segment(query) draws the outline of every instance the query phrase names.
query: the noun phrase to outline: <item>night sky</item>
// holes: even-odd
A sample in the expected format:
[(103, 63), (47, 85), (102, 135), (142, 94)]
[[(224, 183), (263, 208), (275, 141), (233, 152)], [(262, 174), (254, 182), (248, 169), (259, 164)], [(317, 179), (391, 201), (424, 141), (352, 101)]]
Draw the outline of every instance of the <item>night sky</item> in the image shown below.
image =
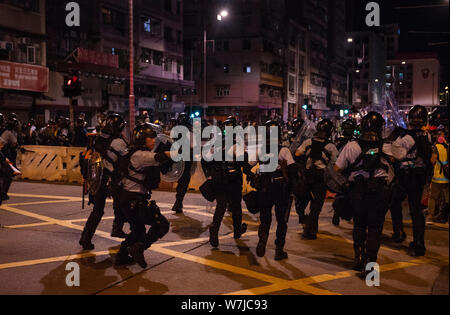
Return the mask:
[[(378, 0), (382, 11), (381, 16), (381, 24), (391, 24), (395, 23), (400, 25), (401, 32), (399, 52), (428, 51), (439, 53), (441, 65), (441, 88), (448, 85), (449, 77), (449, 48), (448, 44), (449, 36), (449, 13), (448, 0)], [(347, 10), (348, 14), (347, 31), (368, 29), (365, 25), (365, 17), (367, 13), (365, 9), (366, 4), (372, 1), (364, 0), (347, 0), (348, 5)], [(443, 7), (408, 9), (395, 9), (399, 7), (422, 5), (432, 5), (434, 4), (447, 4)], [(447, 43), (430, 47), (429, 43), (441, 43), (445, 42)]]

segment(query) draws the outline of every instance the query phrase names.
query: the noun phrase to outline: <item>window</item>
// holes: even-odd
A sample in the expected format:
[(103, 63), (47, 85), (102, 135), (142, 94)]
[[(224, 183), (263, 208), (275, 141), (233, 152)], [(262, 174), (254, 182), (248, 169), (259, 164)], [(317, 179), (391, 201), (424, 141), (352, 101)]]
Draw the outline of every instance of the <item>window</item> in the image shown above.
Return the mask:
[(167, 58), (166, 57), (164, 64), (164, 71), (171, 72), (172, 72), (172, 60)]
[(216, 86), (216, 97), (223, 97), (230, 96), (230, 87), (229, 85), (225, 85), (223, 86)]
[(295, 83), (296, 81), (294, 76), (289, 76), (289, 92), (294, 93), (295, 93)]
[(249, 64), (244, 64), (243, 67), (243, 72), (246, 73), (250, 73), (252, 72), (251, 65)]
[(251, 40), (243, 40), (243, 50), (251, 50)]
[(172, 12), (172, 0), (164, 0), (164, 9), (167, 11)]
[(223, 49), (224, 51), (228, 51), (229, 49), (229, 42), (230, 41), (227, 40), (223, 41)]
[(162, 64), (162, 59), (163, 55), (162, 52), (157, 51), (153, 51), (153, 63), (154, 65), (158, 65), (161, 66)]
[(179, 0), (177, 0), (177, 6), (176, 8), (177, 16), (180, 16), (181, 14), (181, 1)]
[(164, 27), (164, 39), (169, 42), (172, 42), (173, 40), (172, 28), (168, 27)]
[(144, 26), (144, 32), (151, 33), (151, 19), (149, 18), (146, 18), (146, 20), (145, 18), (143, 22)]

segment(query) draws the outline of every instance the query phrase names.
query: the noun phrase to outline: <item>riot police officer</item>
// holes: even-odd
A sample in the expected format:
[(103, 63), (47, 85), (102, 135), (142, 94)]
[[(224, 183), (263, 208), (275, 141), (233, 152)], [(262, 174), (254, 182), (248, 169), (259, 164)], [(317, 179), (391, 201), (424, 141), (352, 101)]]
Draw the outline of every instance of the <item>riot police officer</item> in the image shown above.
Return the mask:
[[(357, 126), (354, 120), (348, 119), (343, 122), (341, 126), (342, 130), (342, 136), (337, 139), (336, 144), (336, 148), (340, 153), (347, 143), (355, 139), (355, 131)], [(333, 203), (334, 214), (332, 220), (333, 225), (338, 226), (340, 222), (340, 206), (342, 206), (343, 200), (347, 197), (342, 194), (337, 194)]]
[(421, 129), (427, 125), (428, 119), (428, 113), (425, 107), (417, 105), (410, 110), (408, 117), (409, 129), (392, 143), (392, 152), (395, 158), (400, 161), (399, 179), (400, 185), (405, 191), (408, 197), (408, 201), (413, 225), (413, 242), (410, 243), (410, 248), (413, 256), (424, 256), (426, 251), (424, 236), (425, 234), (425, 216), (421, 208), (421, 201), (423, 190), (427, 180), (427, 173), (431, 168), (432, 147), (430, 134)]
[(8, 158), (15, 166), (17, 155), (17, 150), (19, 146), (18, 133), (19, 123), (14, 113), (10, 113), (8, 116), (5, 127), (5, 129), (0, 136), (5, 142), (2, 151), (6, 158)]
[(86, 122), (83, 116), (80, 115), (77, 119), (76, 126), (75, 126), (73, 142), (72, 144), (77, 147), (84, 147), (88, 144), (87, 131), (86, 126)]
[[(191, 177), (191, 169), (193, 165), (192, 155), (190, 161), (185, 161), (185, 168), (183, 173), (181, 177), (178, 181), (178, 184), (176, 190), (176, 201), (172, 209), (175, 213), (179, 214), (183, 212), (183, 201), (188, 189)], [(189, 139), (191, 142), (191, 149), (194, 145), (193, 140), (192, 127), (188, 113), (181, 113), (177, 120), (178, 125), (187, 127), (190, 130), (189, 135)]]
[[(287, 225), (289, 217), (290, 193), (292, 188), (294, 179), (297, 174), (293, 157), (289, 149), (280, 145), (281, 141), (281, 134), (279, 125), (276, 121), (270, 120), (265, 123), (267, 130), (267, 134), (266, 139), (268, 147), (275, 142), (277, 149), (275, 153), (278, 157), (278, 163), (275, 171), (270, 172), (261, 172), (257, 175), (249, 176), (253, 187), (257, 189), (257, 204), (260, 210), (260, 225), (258, 231), (259, 240), (257, 245), (256, 252), (259, 257), (264, 257), (272, 220), (272, 208), (275, 207), (275, 213), (277, 224), (275, 247), (275, 260), (280, 260), (287, 259), (288, 255), (284, 250), (287, 229)], [(263, 171), (263, 166), (271, 161), (267, 159), (261, 159), (267, 152), (260, 152), (259, 157), (260, 169)], [(272, 127), (278, 128), (278, 134), (271, 132), (275, 130)]]
[(393, 180), (393, 169), (389, 162), (390, 157), (385, 154), (386, 149), (382, 137), (382, 131), (385, 121), (379, 113), (371, 112), (362, 119), (361, 126), (361, 135), (359, 139), (348, 143), (341, 152), (334, 167), (335, 171), (340, 172), (345, 171), (349, 174), (350, 188), (349, 194), (350, 202), (353, 212), (353, 233), (355, 262), (354, 269), (361, 272), (360, 277), (364, 280), (367, 273), (364, 268), (370, 262), (376, 263), (381, 240), (381, 236), (388, 205), (389, 190), (388, 185)]
[(354, 139), (356, 127), (357, 127), (355, 121), (351, 119), (348, 119), (343, 122), (341, 126), (342, 130), (342, 136), (337, 139), (336, 143), (336, 147), (338, 150), (340, 152), (346, 144)]
[(324, 169), (331, 163), (336, 161), (338, 154), (336, 147), (330, 140), (333, 130), (333, 123), (329, 120), (324, 118), (317, 126), (317, 132), (314, 138), (305, 140), (296, 153), (296, 157), (303, 157), (306, 162), (306, 169), (305, 173), (306, 181), (306, 195), (302, 201), (302, 213), (310, 201), (310, 213), (306, 218), (305, 227), (302, 238), (308, 240), (315, 240), (317, 237), (319, 216), (326, 198), (327, 188), (324, 182)]
[[(162, 214), (154, 201), (150, 202), (152, 190), (158, 188), (160, 181), (160, 165), (168, 161), (170, 153), (156, 153), (154, 152), (157, 133), (149, 122), (136, 127), (133, 133), (133, 140), (125, 167), (124, 176), (122, 180), (122, 188), (120, 192), (120, 208), (130, 225), (131, 232), (122, 243), (118, 254), (116, 258), (116, 264), (121, 265), (130, 263), (130, 259), (129, 255), (144, 269), (147, 265), (144, 256), (144, 251), (150, 247), (156, 241), (168, 233), (170, 225), (168, 221)], [(150, 225), (151, 227), (147, 233), (144, 225)]]
[[(214, 214), (213, 221), (209, 228), (210, 236), (209, 240), (211, 245), (215, 248), (219, 246), (219, 231), (227, 206), (232, 215), (234, 231), (234, 238), (238, 239), (247, 231), (247, 225), (242, 223), (242, 206), (243, 172), (250, 173), (251, 168), (245, 160), (245, 156), (235, 156), (238, 152), (236, 149), (236, 139), (233, 139), (233, 147), (227, 148), (224, 140), (221, 149), (222, 157), (221, 161), (214, 161), (206, 163), (208, 169), (207, 173), (211, 175), (217, 204)], [(224, 128), (230, 127), (235, 128), (237, 124), (235, 117), (229, 117), (224, 123)]]
[(125, 238), (127, 236), (123, 231), (125, 219), (120, 210), (118, 204), (117, 189), (119, 184), (115, 180), (115, 176), (118, 169), (118, 163), (120, 158), (127, 154), (127, 143), (122, 137), (122, 132), (127, 124), (119, 114), (110, 114), (107, 119), (105, 126), (95, 140), (94, 149), (99, 153), (102, 158), (104, 167), (102, 176), (98, 191), (91, 197), (94, 205), (93, 209), (86, 223), (79, 242), (83, 249), (88, 250), (94, 249), (94, 245), (90, 242), (104, 213), (104, 209), (107, 197), (110, 193), (113, 198), (114, 220), (111, 235), (113, 237)]

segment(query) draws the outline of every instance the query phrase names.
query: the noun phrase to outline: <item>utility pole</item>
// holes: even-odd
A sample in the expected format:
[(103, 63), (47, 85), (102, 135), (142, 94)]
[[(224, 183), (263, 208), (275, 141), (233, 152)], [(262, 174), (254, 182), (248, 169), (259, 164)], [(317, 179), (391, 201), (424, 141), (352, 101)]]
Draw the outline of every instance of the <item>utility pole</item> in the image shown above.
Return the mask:
[(129, 105), (129, 109), (130, 131), (131, 136), (135, 127), (135, 106), (134, 83), (134, 29), (133, 31), (134, 21), (133, 4), (133, 0), (129, 0), (129, 27), (130, 31), (129, 38), (130, 42), (129, 43), (129, 60), (130, 84)]

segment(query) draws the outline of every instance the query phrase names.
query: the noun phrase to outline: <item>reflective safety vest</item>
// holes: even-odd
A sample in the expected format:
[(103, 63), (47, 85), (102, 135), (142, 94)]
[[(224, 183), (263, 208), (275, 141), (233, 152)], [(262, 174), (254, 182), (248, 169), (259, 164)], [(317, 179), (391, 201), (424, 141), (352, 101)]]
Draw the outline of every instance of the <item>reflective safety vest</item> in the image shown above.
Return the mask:
[(434, 169), (434, 173), (432, 181), (436, 183), (449, 183), (449, 179), (444, 176), (443, 167), (441, 167), (448, 164), (447, 148), (444, 145), (438, 144), (435, 146), (438, 152), (438, 157), (439, 161), (435, 163)]

